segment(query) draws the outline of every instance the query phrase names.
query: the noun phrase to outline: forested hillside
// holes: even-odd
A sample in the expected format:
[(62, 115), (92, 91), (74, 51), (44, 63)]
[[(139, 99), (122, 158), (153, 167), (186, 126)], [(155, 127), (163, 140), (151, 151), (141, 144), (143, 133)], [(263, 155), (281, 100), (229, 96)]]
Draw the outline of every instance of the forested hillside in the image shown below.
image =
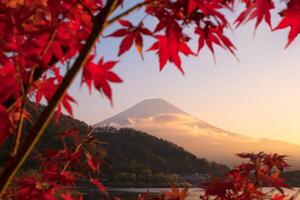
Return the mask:
[(107, 160), (113, 165), (113, 169), (119, 171), (125, 170), (134, 171), (135, 165), (141, 164), (146, 166), (154, 172), (172, 173), (183, 174), (199, 173), (203, 174), (212, 172), (216, 174), (221, 174), (229, 168), (223, 165), (219, 165), (214, 162), (208, 162), (207, 160), (198, 158), (194, 155), (183, 149), (183, 148), (165, 140), (155, 137), (143, 132), (127, 128), (123, 128), (118, 130), (113, 128), (103, 128), (101, 129), (96, 129), (94, 132), (95, 137), (105, 143), (103, 146), (107, 151), (108, 155)]
[(95, 137), (104, 143), (103, 147), (107, 152), (107, 156), (105, 160), (109, 167), (105, 167), (104, 171), (110, 182), (118, 183), (131, 182), (162, 182), (160, 181), (168, 182), (176, 180), (176, 176), (181, 177), (196, 174), (208, 174), (221, 175), (225, 173), (229, 170), (225, 165), (220, 165), (214, 162), (208, 162), (207, 160), (198, 158), (177, 145), (162, 139), (155, 137), (143, 132), (127, 128), (118, 129), (111, 128), (97, 128), (94, 132)]
[[(61, 140), (61, 133), (68, 130), (73, 129), (77, 129), (83, 137), (84, 137), (88, 130), (89, 126), (85, 122), (78, 120), (66, 115), (62, 114), (58, 121), (54, 116), (51, 120), (42, 137), (38, 143), (37, 146), (32, 153), (31, 156), (33, 158), (38, 155), (38, 153), (46, 149), (56, 149), (63, 148), (63, 143)], [(30, 130), (30, 129), (44, 108), (44, 106), (37, 106), (32, 103), (28, 103), (26, 107), (30, 115), (30, 122), (24, 123), (24, 136), (26, 136)], [(0, 154), (0, 163), (4, 163), (4, 161), (7, 157), (7, 151), (11, 151), (10, 150), (12, 143), (12, 138), (6, 142), (4, 148), (1, 149)], [(37, 167), (33, 159), (30, 159), (24, 167), (26, 169), (34, 167)]]
[[(112, 128), (96, 128), (94, 132), (96, 143), (92, 143), (86, 147), (93, 153), (97, 153), (101, 159), (105, 161), (102, 168), (102, 178), (115, 185), (130, 184), (132, 186), (136, 185), (145, 186), (163, 184), (182, 183), (183, 181), (180, 177), (189, 175), (202, 174), (210, 174), (221, 175), (229, 170), (225, 165), (220, 165), (214, 162), (208, 162), (207, 160), (199, 158), (173, 143), (167, 141), (150, 135), (146, 133), (132, 129), (124, 128), (119, 130)], [(74, 128), (78, 129), (83, 139), (90, 128), (86, 123), (62, 114), (58, 121), (53, 117), (42, 138), (33, 152), (31, 158), (24, 167), (23, 171), (30, 169), (36, 169), (38, 166), (34, 159), (44, 150), (49, 149), (63, 149), (65, 144), (68, 144), (68, 140), (61, 141), (61, 133)], [(38, 107), (33, 104), (28, 104), (27, 108), (31, 115), (31, 120), (35, 121), (43, 107)], [(3, 163), (11, 145), (10, 141), (7, 141), (6, 146), (0, 154), (1, 163)], [(26, 123), (24, 127), (26, 133), (30, 131), (31, 123)]]

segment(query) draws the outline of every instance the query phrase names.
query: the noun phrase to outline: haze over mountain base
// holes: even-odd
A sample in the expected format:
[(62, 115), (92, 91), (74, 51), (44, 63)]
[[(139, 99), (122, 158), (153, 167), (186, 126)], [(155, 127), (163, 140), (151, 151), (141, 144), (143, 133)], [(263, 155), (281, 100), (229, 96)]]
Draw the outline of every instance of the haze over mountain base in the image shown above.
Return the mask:
[(181, 146), (200, 157), (204, 158), (231, 166), (237, 164), (241, 161), (235, 155), (236, 153), (245, 152), (258, 152), (263, 151), (267, 153), (275, 153), (288, 155), (288, 162), (292, 167), (292, 169), (300, 169), (300, 146), (284, 142), (268, 139), (254, 139), (223, 130), (198, 119), (190, 115), (173, 105), (162, 99), (149, 99), (141, 102), (115, 116), (105, 120), (95, 125), (96, 127), (107, 126), (111, 126), (116, 128), (127, 127), (133, 128), (139, 130), (145, 131), (155, 136), (168, 140)]

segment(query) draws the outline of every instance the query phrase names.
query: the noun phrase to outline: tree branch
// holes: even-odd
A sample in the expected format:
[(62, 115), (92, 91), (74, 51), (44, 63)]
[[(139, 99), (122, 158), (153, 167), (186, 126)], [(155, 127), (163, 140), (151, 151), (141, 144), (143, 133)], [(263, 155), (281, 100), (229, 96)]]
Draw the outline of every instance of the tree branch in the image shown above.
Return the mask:
[(89, 36), (86, 43), (80, 53), (72, 67), (65, 76), (62, 82), (55, 93), (55, 94), (43, 112), (33, 128), (31, 130), (25, 141), (23, 146), (18, 152), (15, 157), (12, 157), (5, 167), (0, 176), (0, 198), (2, 197), (6, 189), (11, 181), (15, 176), (17, 172), (28, 158), (31, 152), (39, 140), (48, 124), (50, 120), (54, 113), (55, 109), (65, 94), (66, 91), (83, 65), (85, 64), (90, 51), (94, 46), (98, 38), (103, 31), (107, 26), (107, 20), (112, 11), (117, 7), (118, 0), (109, 0), (104, 8), (95, 18), (98, 23), (94, 24), (92, 31)]
[(144, 6), (153, 2), (157, 0), (150, 0), (152, 1), (147, 1), (139, 3), (133, 6), (127, 10), (123, 12), (109, 20), (108, 20), (107, 24), (109, 25), (126, 16), (132, 12), (138, 9), (143, 7)]

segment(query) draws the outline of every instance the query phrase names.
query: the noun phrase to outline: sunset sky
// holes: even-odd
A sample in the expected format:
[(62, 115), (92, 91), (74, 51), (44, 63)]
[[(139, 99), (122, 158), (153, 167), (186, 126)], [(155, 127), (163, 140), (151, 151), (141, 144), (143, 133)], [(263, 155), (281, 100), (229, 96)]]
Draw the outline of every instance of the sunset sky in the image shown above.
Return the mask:
[[(144, 99), (151, 98), (162, 98), (198, 118), (223, 129), (252, 137), (277, 139), (293, 143), (300, 144), (300, 37), (288, 49), (284, 49), (287, 39), (287, 31), (272, 32), (264, 23), (258, 29), (254, 37), (253, 23), (249, 23), (228, 34), (238, 49), (237, 54), (239, 62), (234, 56), (216, 47), (216, 65), (214, 62), (213, 57), (207, 49), (202, 50), (199, 57), (182, 58), (185, 77), (171, 64), (167, 65), (163, 71), (159, 72), (157, 57), (151, 52), (145, 54), (145, 61), (141, 59), (134, 48), (122, 57), (114, 70), (124, 80), (123, 84), (113, 85), (113, 98), (114, 106), (111, 107), (110, 102), (95, 90), (90, 96), (85, 86), (80, 89), (80, 75), (72, 86), (71, 92), (78, 102), (80, 106), (74, 106), (75, 117), (85, 121), (91, 125), (126, 109)], [(120, 40), (110, 39), (102, 42), (96, 53), (104, 56), (105, 60), (112, 59), (117, 60), (117, 47)], [(145, 42), (145, 49), (149, 48), (153, 39)], [(189, 44), (196, 50), (196, 38)]]

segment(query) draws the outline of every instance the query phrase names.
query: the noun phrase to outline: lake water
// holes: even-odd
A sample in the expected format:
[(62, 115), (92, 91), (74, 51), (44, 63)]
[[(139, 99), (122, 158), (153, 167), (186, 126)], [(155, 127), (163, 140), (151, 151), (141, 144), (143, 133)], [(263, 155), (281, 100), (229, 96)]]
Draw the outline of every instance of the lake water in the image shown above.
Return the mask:
[[(154, 196), (156, 196), (160, 194), (164, 191), (170, 191), (170, 188), (107, 188), (107, 190), (111, 197), (115, 196), (119, 197), (123, 200), (135, 200), (140, 195), (147, 192), (148, 190), (148, 193)], [(189, 195), (186, 200), (198, 200), (200, 195), (204, 193), (203, 192), (202, 190), (198, 188), (190, 188), (189, 191)], [(101, 195), (96, 191), (88, 191), (90, 192), (86, 192), (86, 197), (88, 197), (87, 199), (95, 200), (96, 199), (100, 199)], [(296, 194), (300, 192), (300, 188), (293, 188), (293, 190), (285, 190), (285, 194), (289, 197)], [(275, 190), (271, 188), (270, 188), (263, 188), (262, 190), (265, 192), (271, 192)], [(295, 196), (295, 200), (300, 200), (300, 195), (296, 195), (298, 196)]]

